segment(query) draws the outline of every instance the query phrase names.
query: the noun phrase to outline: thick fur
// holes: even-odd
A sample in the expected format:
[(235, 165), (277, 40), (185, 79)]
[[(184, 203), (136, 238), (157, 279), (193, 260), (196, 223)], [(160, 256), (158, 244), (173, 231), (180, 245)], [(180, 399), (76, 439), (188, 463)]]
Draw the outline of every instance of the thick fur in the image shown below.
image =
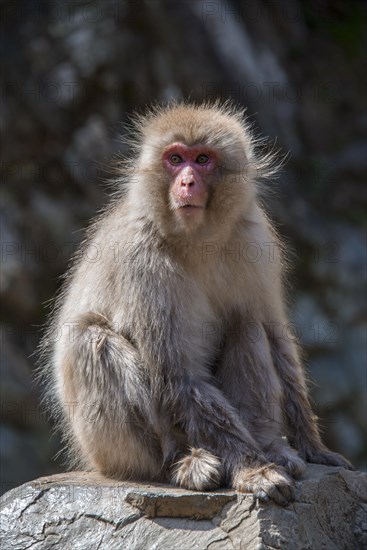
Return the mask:
[[(227, 105), (178, 105), (157, 109), (135, 121), (135, 150), (117, 183), (121, 189), (106, 212), (95, 222), (70, 274), (59, 299), (43, 348), (49, 385), (65, 434), (84, 467), (96, 468), (109, 477), (169, 481), (190, 489), (203, 490), (223, 484), (286, 504), (293, 496), (291, 476), (301, 476), (305, 461), (352, 467), (344, 458), (324, 448), (309, 402), (303, 371), (295, 342), (283, 335), (287, 320), (283, 302), (281, 244), (258, 201), (257, 182), (274, 171), (272, 157), (260, 157), (243, 114)], [(169, 205), (169, 180), (160, 160), (164, 147), (178, 140), (190, 146), (199, 143), (215, 148), (221, 162), (214, 181), (209, 182), (209, 203), (202, 223), (182, 225)]]

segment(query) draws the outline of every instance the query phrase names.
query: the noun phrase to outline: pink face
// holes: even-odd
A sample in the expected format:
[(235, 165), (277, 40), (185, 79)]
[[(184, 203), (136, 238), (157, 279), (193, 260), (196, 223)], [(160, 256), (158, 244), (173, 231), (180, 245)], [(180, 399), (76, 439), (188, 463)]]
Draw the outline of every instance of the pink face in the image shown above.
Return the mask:
[(164, 150), (162, 159), (165, 167), (171, 176), (171, 182), (170, 195), (171, 203), (178, 215), (191, 216), (201, 215), (207, 206), (209, 183), (213, 178), (213, 173), (218, 165), (218, 160), (214, 152), (207, 147), (202, 145), (197, 145), (190, 147), (180, 143), (173, 143)]

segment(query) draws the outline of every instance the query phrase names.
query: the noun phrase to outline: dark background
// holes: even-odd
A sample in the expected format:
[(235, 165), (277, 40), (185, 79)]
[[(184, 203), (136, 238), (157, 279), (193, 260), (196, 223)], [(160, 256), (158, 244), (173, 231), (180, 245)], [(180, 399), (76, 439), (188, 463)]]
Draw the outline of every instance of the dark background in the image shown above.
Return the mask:
[(268, 209), (289, 246), (294, 264), (292, 276), (292, 318), (303, 345), (316, 409), (321, 418), (326, 443), (352, 460), (357, 467), (366, 469), (366, 375), (365, 231), (366, 193), (366, 116), (365, 43), (366, 3), (360, 2), (300, 0), (278, 1), (118, 1), (8, 0), (0, 2), (2, 27), (2, 85), (1, 236), (2, 240), (1, 381), (1, 444), (2, 492), (39, 475), (59, 471), (61, 462), (53, 458), (60, 444), (39, 411), (40, 389), (32, 379), (41, 327), (68, 261), (89, 220), (106, 201), (108, 169), (115, 154), (126, 150), (119, 138), (129, 114), (157, 100), (230, 98), (246, 108), (259, 133), (276, 139), (283, 152), (291, 151), (290, 158), (278, 182), (270, 185)]

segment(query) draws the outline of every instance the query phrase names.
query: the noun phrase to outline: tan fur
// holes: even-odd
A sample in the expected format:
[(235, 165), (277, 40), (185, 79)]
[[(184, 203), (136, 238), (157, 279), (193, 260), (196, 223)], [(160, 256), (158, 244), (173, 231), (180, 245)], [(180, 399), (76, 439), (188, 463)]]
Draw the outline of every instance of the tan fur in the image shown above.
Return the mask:
[[(117, 182), (119, 190), (109, 209), (94, 224), (58, 301), (52, 327), (59, 327), (60, 337), (54, 342), (46, 335), (44, 347), (53, 374), (50, 386), (56, 395), (67, 441), (71, 438), (82, 463), (112, 477), (168, 480), (191, 489), (206, 489), (222, 483), (285, 503), (292, 499), (292, 479), (286, 473), (296, 476), (303, 472), (304, 460), (350, 467), (348, 461), (323, 447), (311, 408), (296, 345), (281, 332), (287, 322), (282, 285), (281, 243), (260, 205), (258, 195), (259, 180), (275, 171), (272, 157), (261, 156), (241, 111), (218, 104), (197, 106), (181, 104), (155, 110), (135, 121), (134, 151)], [(209, 199), (205, 212), (192, 223), (182, 223), (170, 205), (170, 180), (161, 161), (165, 146), (178, 141), (188, 146), (201, 144), (214, 148), (220, 160), (218, 172), (207, 182)], [(257, 251), (256, 261), (249, 259), (248, 250)], [(72, 418), (66, 413), (72, 401), (74, 406)], [(94, 414), (86, 418), (85, 407)], [(87, 261), (97, 251), (96, 261)]]
[(221, 483), (221, 464), (218, 458), (203, 449), (191, 449), (190, 453), (178, 461), (174, 468), (171, 483), (188, 489), (202, 491), (216, 488)]

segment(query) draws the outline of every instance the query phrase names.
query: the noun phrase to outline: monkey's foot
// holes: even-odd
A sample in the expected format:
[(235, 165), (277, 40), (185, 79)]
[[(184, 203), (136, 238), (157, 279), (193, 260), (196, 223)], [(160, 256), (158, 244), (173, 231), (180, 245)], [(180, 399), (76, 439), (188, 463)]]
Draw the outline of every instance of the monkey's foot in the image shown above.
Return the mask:
[(306, 461), (313, 463), (326, 465), (333, 466), (343, 467), (350, 470), (354, 470), (355, 469), (351, 463), (341, 455), (337, 453), (330, 451), (326, 448), (314, 449), (307, 449), (300, 453), (302, 457), (304, 457)]
[(199, 448), (192, 448), (190, 453), (178, 461), (175, 465), (172, 477), (172, 483), (179, 486), (192, 490), (196, 490), (201, 491), (215, 488), (219, 486), (221, 481), (221, 463), (219, 459), (209, 452)]
[(260, 499), (266, 500), (270, 498), (279, 504), (285, 505), (294, 500), (294, 492), (293, 481), (282, 467), (274, 464), (270, 464), (257, 468), (243, 468), (235, 475), (233, 487), (240, 492), (250, 492)]
[(304, 461), (298, 454), (295, 450), (290, 447), (283, 447), (276, 449), (271, 449), (264, 454), (269, 461), (281, 466), (285, 469), (288, 474), (295, 478), (300, 478), (306, 469), (306, 465)]

